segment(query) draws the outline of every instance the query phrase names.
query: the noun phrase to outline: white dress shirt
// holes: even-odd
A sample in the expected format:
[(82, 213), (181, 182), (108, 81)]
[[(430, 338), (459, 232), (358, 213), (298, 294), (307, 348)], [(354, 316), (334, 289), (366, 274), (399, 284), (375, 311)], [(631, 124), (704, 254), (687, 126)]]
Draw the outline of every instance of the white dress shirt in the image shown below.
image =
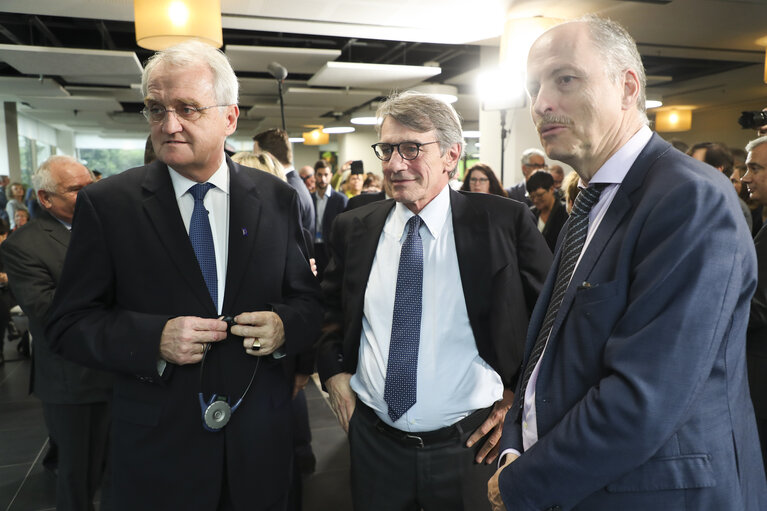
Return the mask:
[(332, 188), (329, 184), (325, 189), (325, 192), (321, 195), (318, 189), (314, 192), (316, 203), (316, 222), (315, 243), (323, 243), (323, 236), (322, 227), (325, 210), (332, 192)]
[[(218, 169), (207, 182), (215, 185), (205, 195), (203, 203), (209, 214), (209, 218), (215, 250), (217, 274), (218, 281), (217, 286), (218, 301), (216, 305), (218, 313), (221, 314), (225, 292), (226, 275), (228, 256), (229, 214), (229, 174), (225, 157)], [(194, 207), (194, 198), (188, 190), (197, 183), (183, 176), (176, 171), (169, 167), (170, 176), (174, 189), (178, 205), (187, 233), (189, 232), (191, 218)]]
[[(647, 145), (653, 133), (647, 126), (643, 126), (637, 133), (600, 167), (590, 181), (588, 185), (601, 184), (607, 185), (603, 190), (598, 201), (591, 210), (589, 214), (589, 225), (585, 242), (576, 264), (576, 268), (603, 219), (623, 180), (642, 150)], [(527, 384), (524, 400), (522, 421), (522, 430), (523, 450), (527, 450), (538, 441), (537, 420), (535, 405), (535, 389), (541, 361), (545, 355), (545, 347)], [(585, 183), (581, 180), (578, 187), (585, 188)], [(503, 452), (514, 452), (514, 449)]]
[(384, 400), (384, 392), (400, 251), (405, 238), (406, 223), (413, 213), (398, 202), (388, 216), (381, 234), (365, 292), (358, 369), (351, 379), (351, 386), (361, 400), (375, 411), (381, 420), (401, 430), (414, 432), (435, 430), (453, 424), (476, 410), (487, 407), (502, 398), (504, 387), (500, 376), (479, 355), (469, 321), (456, 252), (448, 185), (418, 214), (423, 221), (420, 230), (423, 246), (423, 272), (422, 313), (418, 359), (416, 403), (394, 423), (387, 414), (388, 408)]

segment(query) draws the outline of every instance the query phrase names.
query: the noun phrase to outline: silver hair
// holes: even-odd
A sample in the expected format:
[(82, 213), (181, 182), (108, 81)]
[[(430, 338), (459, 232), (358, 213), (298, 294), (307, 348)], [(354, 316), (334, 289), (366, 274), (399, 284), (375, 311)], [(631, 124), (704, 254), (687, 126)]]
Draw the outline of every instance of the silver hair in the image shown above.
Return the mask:
[(238, 92), (239, 88), (237, 78), (226, 55), (219, 50), (207, 44), (197, 40), (190, 40), (157, 52), (147, 61), (142, 74), (141, 90), (145, 98), (148, 93), (148, 82), (152, 72), (158, 64), (165, 64), (175, 67), (182, 67), (200, 64), (206, 64), (212, 72), (213, 78), (213, 86), (215, 98), (219, 105), (236, 105), (238, 101)]
[[(70, 156), (64, 155), (54, 155), (45, 160), (35, 171), (31, 177), (33, 186), (35, 190), (41, 190), (54, 193), (57, 192), (57, 188), (58, 184), (51, 174), (52, 168), (57, 165), (63, 163), (76, 164), (85, 167), (76, 159)], [(87, 171), (92, 174), (90, 170), (86, 168)]]
[(759, 146), (767, 143), (767, 136), (763, 136), (752, 140), (747, 144), (745, 148), (746, 152), (750, 152), (754, 150), (755, 148)]
[(530, 160), (533, 155), (537, 155), (544, 159), (545, 163), (545, 154), (542, 150), (535, 148), (528, 148), (522, 153), (521, 162), (524, 166), (530, 163)]
[[(443, 155), (454, 144), (459, 144), (461, 156), (465, 146), (462, 130), (460, 116), (451, 105), (425, 94), (413, 91), (407, 91), (400, 94), (394, 94), (378, 107), (376, 117), (383, 122), (388, 115), (404, 126), (419, 133), (423, 133), (434, 130)], [(382, 122), (376, 125), (379, 136)], [(457, 167), (450, 172), (451, 179), (455, 174)]]
[(646, 73), (635, 41), (625, 28), (615, 21), (592, 14), (588, 14), (572, 21), (586, 23), (589, 28), (591, 39), (607, 64), (608, 74), (614, 81), (620, 80), (624, 72), (632, 69), (637, 75), (640, 86), (636, 106), (645, 125), (649, 123), (646, 113)]

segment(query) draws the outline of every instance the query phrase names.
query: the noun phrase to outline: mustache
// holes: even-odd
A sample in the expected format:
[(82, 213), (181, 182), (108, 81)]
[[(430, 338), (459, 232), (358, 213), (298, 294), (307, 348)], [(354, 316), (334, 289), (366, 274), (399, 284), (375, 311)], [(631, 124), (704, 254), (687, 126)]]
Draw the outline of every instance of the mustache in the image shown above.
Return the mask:
[(544, 114), (538, 121), (536, 124), (536, 128), (539, 130), (544, 126), (554, 124), (567, 126), (571, 126), (574, 122), (569, 118), (565, 116), (551, 114)]

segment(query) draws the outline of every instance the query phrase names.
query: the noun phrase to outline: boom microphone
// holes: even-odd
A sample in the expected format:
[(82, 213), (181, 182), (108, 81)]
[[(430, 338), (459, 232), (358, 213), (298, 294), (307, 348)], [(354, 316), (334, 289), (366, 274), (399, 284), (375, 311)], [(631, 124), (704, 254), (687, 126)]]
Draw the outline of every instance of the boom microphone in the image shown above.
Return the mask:
[(275, 79), (282, 81), (287, 77), (288, 73), (287, 69), (283, 66), (276, 62), (273, 62), (268, 65), (267, 70)]

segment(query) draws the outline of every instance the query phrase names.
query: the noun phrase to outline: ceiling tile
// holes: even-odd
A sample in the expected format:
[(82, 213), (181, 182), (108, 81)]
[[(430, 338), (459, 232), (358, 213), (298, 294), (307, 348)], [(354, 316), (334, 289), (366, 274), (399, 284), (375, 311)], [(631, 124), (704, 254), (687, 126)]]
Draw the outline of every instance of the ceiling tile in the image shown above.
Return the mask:
[(313, 74), (323, 66), (326, 62), (335, 60), (342, 53), (338, 49), (323, 49), (253, 46), (227, 45), (225, 51), (230, 60), (235, 71), (258, 72), (266, 72), (270, 63), (277, 62), (288, 70), (288, 74)]
[(4, 61), (22, 73), (48, 76), (57, 75), (140, 75), (143, 69), (134, 51), (124, 51), (79, 49), (0, 44), (0, 60)]
[(340, 87), (371, 88), (384, 90), (408, 88), (441, 73), (441, 68), (437, 67), (362, 63), (340, 62), (328, 62), (306, 83), (311, 86)]
[(292, 87), (287, 89), (284, 96), (284, 101), (286, 105), (310, 106), (315, 105), (326, 105), (328, 110), (335, 110), (339, 109), (344, 110), (366, 103), (375, 98), (383, 95), (381, 91), (375, 90), (354, 90), (300, 87)]
[(77, 96), (60, 98), (48, 97), (21, 97), (22, 101), (34, 109), (41, 110), (80, 111), (96, 111), (109, 112), (122, 110), (120, 103), (113, 98)]
[(44, 79), (25, 77), (0, 77), (0, 96), (5, 97), (17, 97), (22, 94), (26, 97), (33, 96), (64, 97), (70, 95), (65, 89), (55, 81), (49, 78), (42, 78)]

